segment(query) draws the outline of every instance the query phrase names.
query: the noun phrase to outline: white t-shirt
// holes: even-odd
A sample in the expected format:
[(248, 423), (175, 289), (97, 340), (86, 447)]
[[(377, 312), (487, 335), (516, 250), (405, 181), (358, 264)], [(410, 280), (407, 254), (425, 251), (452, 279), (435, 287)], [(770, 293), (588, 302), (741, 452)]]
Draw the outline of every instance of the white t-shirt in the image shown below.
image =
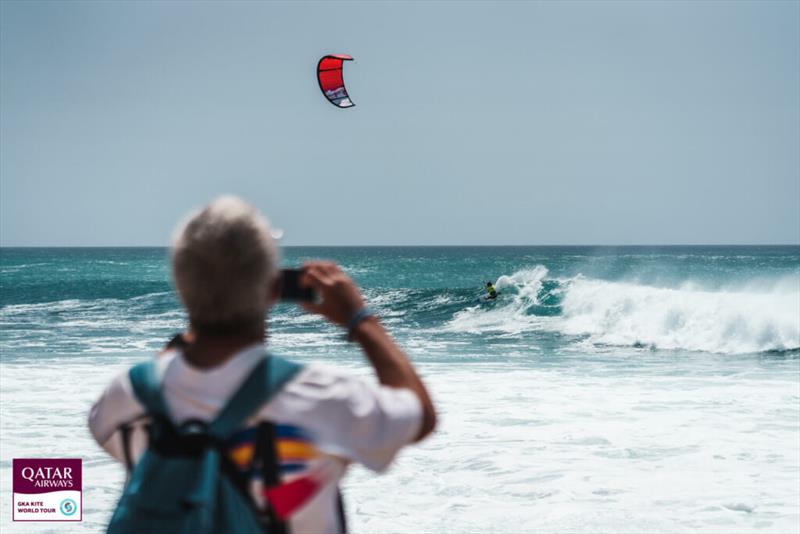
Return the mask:
[[(413, 441), (420, 429), (422, 414), (421, 402), (411, 390), (386, 387), (354, 377), (333, 368), (313, 364), (305, 367), (250, 419), (242, 430), (231, 440), (228, 452), (235, 465), (247, 471), (253, 454), (254, 429), (258, 422), (266, 420), (275, 425), (277, 454), (280, 465), (281, 483), (276, 494), (270, 494), (270, 500), (287, 510), (289, 528), (295, 533), (341, 533), (337, 500), (337, 484), (350, 461), (356, 461), (375, 471), (383, 471), (403, 446)], [(265, 353), (264, 346), (257, 344), (242, 350), (220, 366), (202, 370), (189, 366), (178, 349), (159, 356), (158, 366), (168, 409), (177, 424), (193, 418), (211, 422)], [(96, 441), (117, 460), (125, 461), (120, 426), (135, 421), (130, 440), (132, 456), (135, 462), (146, 447), (146, 435), (143, 429), (144, 408), (135, 397), (127, 372), (115, 378), (92, 408), (89, 417), (89, 427)], [(257, 487), (253, 491), (257, 503), (262, 494)], [(288, 498), (284, 500), (279, 490), (285, 487)]]

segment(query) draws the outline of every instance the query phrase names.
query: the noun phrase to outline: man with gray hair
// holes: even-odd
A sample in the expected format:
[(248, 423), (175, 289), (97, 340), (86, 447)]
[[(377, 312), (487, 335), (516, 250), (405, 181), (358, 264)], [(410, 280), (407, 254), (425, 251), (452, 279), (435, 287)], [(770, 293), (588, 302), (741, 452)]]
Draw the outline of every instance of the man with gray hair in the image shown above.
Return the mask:
[[(436, 416), (430, 397), (406, 356), (367, 308), (358, 288), (338, 266), (329, 262), (311, 262), (304, 265), (301, 284), (314, 290), (319, 299), (302, 307), (346, 329), (347, 338), (358, 343), (377, 374), (379, 385), (317, 363), (298, 368), (282, 386), (250, 415), (237, 431), (221, 446), (226, 463), (235, 471), (231, 476), (261, 513), (270, 531), (308, 533), (346, 531), (337, 485), (350, 462), (358, 462), (376, 471), (384, 470), (402, 447), (425, 437), (434, 430)], [(176, 426), (190, 422), (212, 422), (259, 365), (279, 359), (266, 353), (265, 317), (280, 295), (278, 252), (266, 219), (254, 208), (236, 197), (221, 197), (190, 217), (177, 231), (171, 251), (174, 282), (189, 318), (189, 329), (180, 341), (163, 353), (154, 365), (169, 417)], [(132, 469), (149, 445), (145, 426), (148, 410), (134, 391), (130, 373), (123, 373), (112, 382), (92, 408), (88, 423), (95, 440), (111, 455)], [(275, 476), (255, 469), (264, 450), (272, 451)], [(268, 443), (261, 443), (260, 428), (269, 428)]]

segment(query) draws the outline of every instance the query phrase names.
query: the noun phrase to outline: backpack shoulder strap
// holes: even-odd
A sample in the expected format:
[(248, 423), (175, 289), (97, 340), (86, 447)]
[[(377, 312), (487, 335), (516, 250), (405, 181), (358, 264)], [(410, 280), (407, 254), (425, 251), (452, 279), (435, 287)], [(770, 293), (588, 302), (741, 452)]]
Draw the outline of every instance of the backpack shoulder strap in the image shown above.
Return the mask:
[(161, 391), (161, 384), (159, 379), (155, 360), (150, 360), (132, 367), (129, 371), (129, 377), (135, 396), (145, 407), (148, 414), (153, 415), (160, 415), (169, 419), (169, 415)]
[(227, 439), (242, 423), (245, 419), (252, 415), (302, 369), (301, 365), (270, 354), (262, 358), (209, 427), (209, 431), (218, 439)]

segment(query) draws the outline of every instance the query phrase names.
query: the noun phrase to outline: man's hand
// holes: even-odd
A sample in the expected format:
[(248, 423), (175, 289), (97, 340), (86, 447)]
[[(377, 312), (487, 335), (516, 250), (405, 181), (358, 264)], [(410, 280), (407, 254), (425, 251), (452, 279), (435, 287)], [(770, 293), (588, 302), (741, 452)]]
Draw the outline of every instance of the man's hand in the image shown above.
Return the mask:
[(364, 301), (359, 290), (355, 284), (335, 263), (317, 261), (304, 264), (303, 274), (300, 279), (301, 286), (313, 288), (322, 300), (318, 303), (306, 303), (301, 305), (306, 311), (322, 315), (334, 324), (345, 326), (352, 316), (364, 307)]

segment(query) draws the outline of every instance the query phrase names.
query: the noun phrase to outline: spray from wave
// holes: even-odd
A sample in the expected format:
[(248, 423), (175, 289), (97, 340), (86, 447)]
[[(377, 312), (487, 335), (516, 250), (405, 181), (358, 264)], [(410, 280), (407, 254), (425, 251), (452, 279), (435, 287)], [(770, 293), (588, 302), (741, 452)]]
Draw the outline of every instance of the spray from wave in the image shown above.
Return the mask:
[[(481, 333), (489, 331), (500, 331), (506, 333), (515, 334), (542, 327), (547, 316), (560, 313), (560, 308), (552, 303), (548, 306), (546, 297), (557, 297), (559, 289), (556, 285), (542, 295), (548, 271), (544, 266), (537, 266), (532, 269), (519, 271), (511, 275), (500, 276), (495, 285), (501, 297), (488, 305), (479, 305), (457, 312), (446, 328), (452, 332)], [(550, 312), (545, 312), (546, 307), (550, 307)]]
[(578, 337), (598, 345), (631, 346), (736, 354), (775, 351), (791, 351), (800, 349), (800, 279), (789, 277), (766, 284), (749, 284), (738, 287), (708, 290), (689, 282), (669, 288), (644, 285), (634, 282), (600, 280), (580, 276), (564, 279), (549, 279), (546, 267), (538, 266), (498, 278), (497, 285), (504, 299), (491, 308), (475, 306), (456, 314), (448, 325), (448, 330), (474, 333), (492, 331), (513, 334), (532, 331), (550, 331)]

